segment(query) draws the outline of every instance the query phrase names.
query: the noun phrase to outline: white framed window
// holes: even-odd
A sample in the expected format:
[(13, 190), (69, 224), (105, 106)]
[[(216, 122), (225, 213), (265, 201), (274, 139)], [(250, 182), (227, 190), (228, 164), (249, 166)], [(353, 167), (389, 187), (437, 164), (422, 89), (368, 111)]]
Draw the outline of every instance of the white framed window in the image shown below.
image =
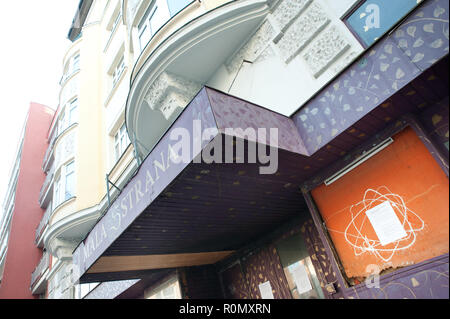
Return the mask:
[(61, 200), (61, 177), (59, 176), (55, 179), (54, 186), (54, 194), (52, 202), (53, 204), (53, 210), (60, 204)]
[(75, 100), (71, 101), (67, 108), (67, 112), (68, 122), (67, 126), (69, 126), (77, 122), (78, 120), (78, 99), (73, 99)]
[(138, 25), (138, 29), (139, 47), (141, 52), (144, 49), (148, 42), (151, 38), (158, 30), (161, 26), (169, 20), (171, 16), (167, 2), (164, 0), (156, 0), (154, 4), (149, 7)]
[(111, 29), (111, 33), (112, 35), (119, 24), (120, 20), (122, 16), (120, 10), (116, 17), (112, 25)]
[(64, 68), (64, 70), (62, 80), (61, 82), (63, 82), (74, 73), (80, 69), (80, 54), (78, 53), (71, 57), (70, 59), (66, 64)]
[(59, 205), (65, 201), (75, 196), (75, 161), (70, 161), (70, 162), (62, 166), (59, 175), (55, 179), (54, 183), (53, 206), (53, 210)]
[(127, 134), (126, 127), (125, 123), (124, 122), (117, 132), (114, 137), (114, 142), (115, 160), (117, 161), (129, 145), (130, 141)]
[(64, 131), (66, 127), (66, 120), (65, 113), (65, 109), (63, 109), (59, 118), (58, 127), (57, 135), (58, 133), (58, 135)]
[(70, 126), (78, 121), (78, 99), (75, 98), (75, 99), (70, 102), (61, 110), (61, 114), (59, 117), (58, 121), (58, 125), (56, 133), (58, 135), (61, 133)]
[(124, 58), (123, 54), (116, 66), (112, 75), (113, 82), (113, 86), (115, 86), (119, 80), (125, 68)]
[(65, 191), (64, 200), (67, 200), (74, 196), (75, 190), (75, 180), (74, 161), (72, 161), (65, 166), (65, 188), (64, 186)]
[(152, 30), (152, 26), (155, 24), (152, 21), (158, 8), (157, 5), (154, 5), (149, 7), (144, 15), (144, 16), (138, 26), (139, 42), (141, 52), (142, 51), (148, 42), (151, 38), (151, 37), (156, 30)]
[(181, 293), (178, 278), (174, 277), (152, 290), (145, 294), (147, 295), (146, 299), (181, 299)]
[(71, 69), (71, 73), (73, 73), (79, 70), (80, 68), (80, 55), (79, 54), (75, 55), (72, 59), (71, 65), (72, 65)]

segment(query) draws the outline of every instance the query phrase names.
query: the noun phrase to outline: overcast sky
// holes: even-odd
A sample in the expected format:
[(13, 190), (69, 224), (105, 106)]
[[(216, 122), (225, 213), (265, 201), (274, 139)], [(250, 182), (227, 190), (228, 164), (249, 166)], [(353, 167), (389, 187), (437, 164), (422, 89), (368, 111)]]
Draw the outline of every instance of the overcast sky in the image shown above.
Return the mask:
[(0, 160), (0, 209), (3, 202), (21, 132), (30, 102), (35, 102), (47, 105), (54, 109), (58, 106), (59, 81), (62, 70), (62, 60), (65, 52), (70, 44), (67, 35), (80, 0), (10, 0), (1, 2), (0, 19), (0, 135), (2, 141)]

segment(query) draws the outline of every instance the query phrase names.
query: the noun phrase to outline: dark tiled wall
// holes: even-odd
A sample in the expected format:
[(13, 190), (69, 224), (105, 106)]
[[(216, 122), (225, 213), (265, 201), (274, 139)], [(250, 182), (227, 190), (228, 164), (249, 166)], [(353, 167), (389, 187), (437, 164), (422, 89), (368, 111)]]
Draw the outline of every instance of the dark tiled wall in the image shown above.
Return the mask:
[(441, 101), (433, 106), (428, 108), (419, 115), (419, 118), (426, 131), (432, 140), (434, 144), (444, 156), (448, 163), (449, 155), (449, 97)]
[(215, 267), (211, 265), (206, 266), (190, 267), (179, 269), (181, 289), (183, 294), (183, 298), (188, 299), (222, 299), (223, 297), (218, 275)]

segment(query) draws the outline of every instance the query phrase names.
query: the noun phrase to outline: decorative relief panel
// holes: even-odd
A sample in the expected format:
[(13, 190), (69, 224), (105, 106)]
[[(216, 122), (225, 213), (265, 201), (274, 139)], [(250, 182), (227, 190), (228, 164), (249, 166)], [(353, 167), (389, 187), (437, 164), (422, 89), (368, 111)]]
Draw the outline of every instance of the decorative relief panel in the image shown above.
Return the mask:
[(321, 31), (323, 30), (330, 21), (330, 19), (319, 4), (313, 3), (287, 30), (277, 45), (282, 55), (285, 62), (288, 63), (299, 54), (299, 52), (305, 48), (317, 35)]
[(195, 82), (168, 72), (164, 72), (154, 81), (147, 93), (145, 100), (152, 110), (160, 109), (166, 119), (170, 118), (177, 107), (184, 108), (201, 88), (201, 84)]
[(288, 1), (282, 1), (276, 8), (272, 14), (275, 21), (277, 25), (281, 31), (285, 31), (289, 27), (290, 23), (300, 15), (313, 0), (290, 0)]
[(316, 39), (314, 43), (307, 50), (303, 55), (303, 59), (304, 59), (316, 78), (325, 71), (325, 69), (339, 57), (344, 52), (350, 47), (348, 40), (342, 36), (337, 27), (333, 25)]
[(247, 60), (253, 62), (267, 47), (275, 35), (275, 31), (268, 20), (261, 25), (261, 26), (245, 45), (238, 51), (233, 55), (229, 61), (224, 64), (230, 73), (236, 72), (239, 68), (243, 60)]

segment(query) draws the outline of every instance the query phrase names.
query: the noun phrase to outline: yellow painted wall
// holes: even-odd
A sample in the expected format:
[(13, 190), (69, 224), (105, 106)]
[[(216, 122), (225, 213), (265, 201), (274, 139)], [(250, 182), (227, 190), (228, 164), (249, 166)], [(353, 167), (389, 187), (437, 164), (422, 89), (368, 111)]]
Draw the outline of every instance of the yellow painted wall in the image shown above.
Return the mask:
[(102, 82), (101, 71), (101, 51), (100, 24), (95, 23), (83, 28), (83, 40), (80, 51), (80, 67), (79, 108), (79, 121), (76, 156), (76, 197), (77, 195), (76, 207), (76, 211), (93, 206), (99, 203), (105, 194), (104, 160), (105, 156), (104, 147), (102, 108), (101, 93)]

